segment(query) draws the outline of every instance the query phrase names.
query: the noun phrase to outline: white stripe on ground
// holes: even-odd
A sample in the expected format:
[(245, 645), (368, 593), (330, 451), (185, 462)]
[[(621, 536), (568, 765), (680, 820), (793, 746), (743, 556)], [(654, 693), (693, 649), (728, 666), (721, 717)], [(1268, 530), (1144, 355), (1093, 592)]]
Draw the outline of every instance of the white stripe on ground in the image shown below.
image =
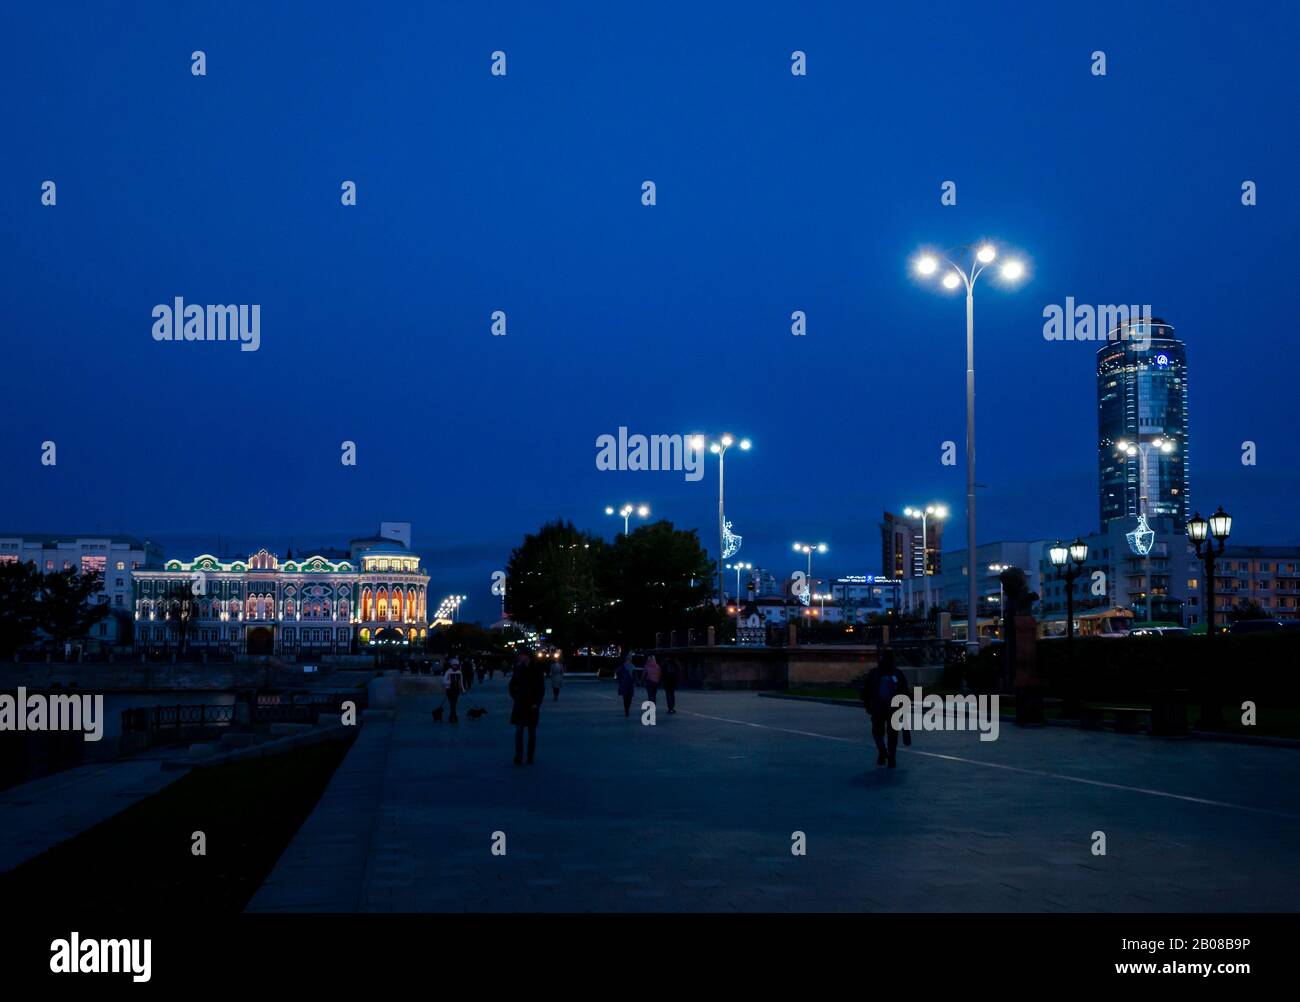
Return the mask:
[[(1214, 800), (1147, 788), (1130, 786), (1052, 772), (1019, 767), (924, 751), (908, 750), (908, 753), (944, 760), (980, 766), (1111, 789), (1137, 793), (1188, 802), (1280, 817), (1300, 821), (1300, 815), (1282, 811)], [(682, 709), (679, 713), (727, 723), (828, 740), (865, 745), (866, 741), (704, 714)]]

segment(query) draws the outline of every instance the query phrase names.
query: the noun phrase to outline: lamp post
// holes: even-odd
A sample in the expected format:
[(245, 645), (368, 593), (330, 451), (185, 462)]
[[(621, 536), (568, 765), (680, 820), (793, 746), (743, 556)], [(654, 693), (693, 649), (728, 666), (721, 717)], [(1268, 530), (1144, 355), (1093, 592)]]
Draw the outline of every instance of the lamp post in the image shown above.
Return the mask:
[[(967, 468), (968, 560), (968, 619), (970, 623), (967, 642), (968, 658), (978, 656), (979, 644), (975, 621), (977, 617), (976, 542), (974, 371), (974, 329), (973, 325), (974, 289), (978, 278), (997, 257), (997, 249), (992, 243), (983, 243), (977, 248), (963, 246), (956, 251), (963, 264), (956, 264), (948, 254), (925, 254), (916, 260), (916, 272), (926, 278), (939, 272), (941, 258), (948, 266), (942, 281), (943, 287), (952, 291), (964, 284), (966, 292), (967, 369), (966, 390), (967, 429), (966, 444)], [(1012, 259), (1001, 264), (1000, 275), (1005, 281), (1014, 282), (1023, 277), (1025, 269), (1020, 261)]]
[[(829, 548), (826, 543), (807, 544), (795, 542), (793, 546), (794, 551), (806, 554), (808, 563), (806, 589), (804, 594), (811, 598), (812, 576), (812, 554), (815, 552), (825, 554)], [(806, 605), (810, 603), (806, 601), (802, 604)]]
[(998, 630), (1000, 639), (1006, 624), (1005, 599), (1005, 592), (1003, 583), (1000, 577), (1001, 573), (1011, 568), (1012, 565), (999, 563), (989, 564), (989, 571), (994, 574), (998, 575), (999, 583), (998, 618), (1001, 625)]
[(647, 517), (650, 512), (649, 506), (644, 504), (636, 505), (628, 503), (616, 510), (611, 505), (605, 508), (606, 516), (619, 515), (624, 519), (624, 535), (629, 535), (629, 518), (634, 513), (643, 518)]
[(1074, 667), (1074, 619), (1073, 596), (1074, 582), (1082, 572), (1088, 555), (1088, 545), (1077, 537), (1073, 544), (1064, 545), (1059, 541), (1048, 550), (1051, 561), (1058, 571), (1058, 577), (1065, 582), (1067, 606), (1067, 680), (1063, 688), (1062, 716), (1073, 717), (1079, 713), (1079, 686)]
[[(719, 547), (718, 574), (718, 592), (719, 608), (725, 611), (724, 569), (723, 562), (726, 558), (724, 500), (724, 480), (725, 454), (733, 444), (737, 444), (742, 451), (747, 451), (753, 446), (749, 439), (742, 439), (738, 442), (729, 434), (724, 434), (716, 441), (709, 443), (709, 451), (719, 456), (719, 490), (718, 513)], [(695, 435), (690, 442), (694, 448), (703, 448), (705, 440), (703, 436)]]
[(1074, 620), (1073, 609), (1073, 594), (1074, 582), (1081, 574), (1088, 555), (1088, 546), (1079, 537), (1075, 542), (1067, 545), (1058, 542), (1048, 550), (1052, 564), (1058, 569), (1058, 578), (1065, 582), (1067, 609), (1067, 642), (1069, 659), (1073, 659)]
[(1207, 632), (1207, 655), (1205, 661), (1202, 707), (1200, 723), (1202, 727), (1222, 729), (1224, 722), (1216, 691), (1209, 680), (1217, 670), (1211, 659), (1214, 650), (1215, 620), (1215, 572), (1217, 558), (1222, 555), (1231, 530), (1232, 517), (1220, 506), (1207, 522), (1197, 512), (1187, 524), (1187, 534), (1194, 545), (1198, 557), (1203, 560), (1206, 574), (1205, 605), (1205, 616)]
[(948, 508), (943, 504), (936, 505), (932, 504), (922, 508), (905, 507), (904, 514), (911, 519), (919, 518), (922, 523), (922, 570), (924, 578), (926, 614), (930, 614), (932, 603), (930, 581), (930, 563), (928, 557), (927, 520), (931, 516), (938, 520), (948, 517)]
[(1115, 444), (1119, 454), (1128, 459), (1137, 458), (1139, 463), (1138, 508), (1138, 525), (1130, 537), (1130, 546), (1143, 557), (1143, 584), (1146, 600), (1146, 621), (1152, 622), (1152, 600), (1153, 584), (1150, 574), (1150, 545), (1143, 545), (1141, 535), (1150, 531), (1146, 520), (1148, 495), (1147, 491), (1149, 454), (1156, 449), (1158, 454), (1171, 454), (1175, 448), (1174, 440), (1166, 436), (1158, 435), (1146, 442), (1121, 440)]
[(737, 563), (725, 565), (727, 569), (734, 569), (736, 573), (736, 615), (737, 643), (739, 638), (740, 617), (741, 611), (740, 594), (739, 590), (740, 586), (740, 575), (742, 571), (751, 571), (753, 567), (752, 563), (744, 562), (737, 562)]

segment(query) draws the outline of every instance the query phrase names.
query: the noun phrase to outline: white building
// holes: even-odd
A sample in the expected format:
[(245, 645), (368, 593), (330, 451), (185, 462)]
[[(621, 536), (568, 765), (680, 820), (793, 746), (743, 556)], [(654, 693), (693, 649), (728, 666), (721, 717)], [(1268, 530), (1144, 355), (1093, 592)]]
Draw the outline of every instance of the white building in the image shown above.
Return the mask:
[(0, 562), (28, 562), (44, 573), (75, 569), (82, 573), (98, 572), (102, 575), (103, 587), (98, 599), (109, 606), (110, 612), (93, 627), (90, 639), (104, 645), (130, 642), (133, 587), (133, 575), (137, 570), (162, 559), (162, 550), (156, 544), (129, 536), (16, 534), (0, 535)]

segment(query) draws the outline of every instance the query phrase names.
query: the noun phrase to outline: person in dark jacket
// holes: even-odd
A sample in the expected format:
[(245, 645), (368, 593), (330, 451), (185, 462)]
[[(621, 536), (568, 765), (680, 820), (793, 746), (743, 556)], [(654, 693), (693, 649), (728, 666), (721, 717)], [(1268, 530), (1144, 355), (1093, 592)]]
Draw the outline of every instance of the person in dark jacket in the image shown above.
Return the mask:
[(630, 650), (617, 670), (616, 675), (619, 694), (622, 698), (625, 713), (625, 717), (630, 715), (630, 708), (635, 689), (635, 667)]
[(517, 657), (515, 667), (511, 677), (508, 690), (513, 702), (510, 723), (516, 726), (514, 762), (516, 766), (522, 765), (525, 727), (528, 732), (527, 759), (529, 764), (533, 764), (536, 744), (536, 730), (539, 720), (540, 706), (544, 700), (546, 681), (545, 671), (541, 663), (532, 661), (526, 653), (520, 652)]
[(681, 673), (679, 665), (673, 657), (665, 657), (662, 667), (662, 686), (666, 695), (668, 710), (670, 714), (675, 713), (675, 692), (679, 682)]
[(463, 678), (461, 669), (457, 658), (452, 658), (449, 662), (448, 670), (444, 673), (443, 680), (445, 697), (450, 707), (449, 723), (458, 722), (457, 709), (457, 704), (463, 689)]
[(906, 677), (896, 665), (893, 651), (886, 649), (880, 654), (877, 665), (867, 674), (862, 691), (864, 707), (871, 718), (873, 740), (878, 750), (877, 765), (895, 769), (899, 730), (891, 726), (891, 718), (895, 711), (891, 703), (895, 695), (909, 695)]

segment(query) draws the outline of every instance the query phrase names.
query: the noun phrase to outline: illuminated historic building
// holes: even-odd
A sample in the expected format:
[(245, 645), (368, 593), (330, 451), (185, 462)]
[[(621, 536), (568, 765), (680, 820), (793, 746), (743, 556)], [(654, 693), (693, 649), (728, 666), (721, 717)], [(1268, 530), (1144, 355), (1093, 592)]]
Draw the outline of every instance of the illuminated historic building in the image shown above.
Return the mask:
[(189, 561), (167, 560), (160, 569), (147, 568), (135, 571), (134, 608), (137, 649), (154, 650), (177, 646), (183, 629), (188, 648), (228, 653), (324, 655), (364, 651), (372, 645), (422, 647), (428, 631), (426, 596), (428, 580), (417, 557), (402, 540), (380, 535), (351, 540), (348, 553), (320, 552), (302, 559), (280, 558), (263, 548), (246, 559), (224, 561), (205, 553)]

